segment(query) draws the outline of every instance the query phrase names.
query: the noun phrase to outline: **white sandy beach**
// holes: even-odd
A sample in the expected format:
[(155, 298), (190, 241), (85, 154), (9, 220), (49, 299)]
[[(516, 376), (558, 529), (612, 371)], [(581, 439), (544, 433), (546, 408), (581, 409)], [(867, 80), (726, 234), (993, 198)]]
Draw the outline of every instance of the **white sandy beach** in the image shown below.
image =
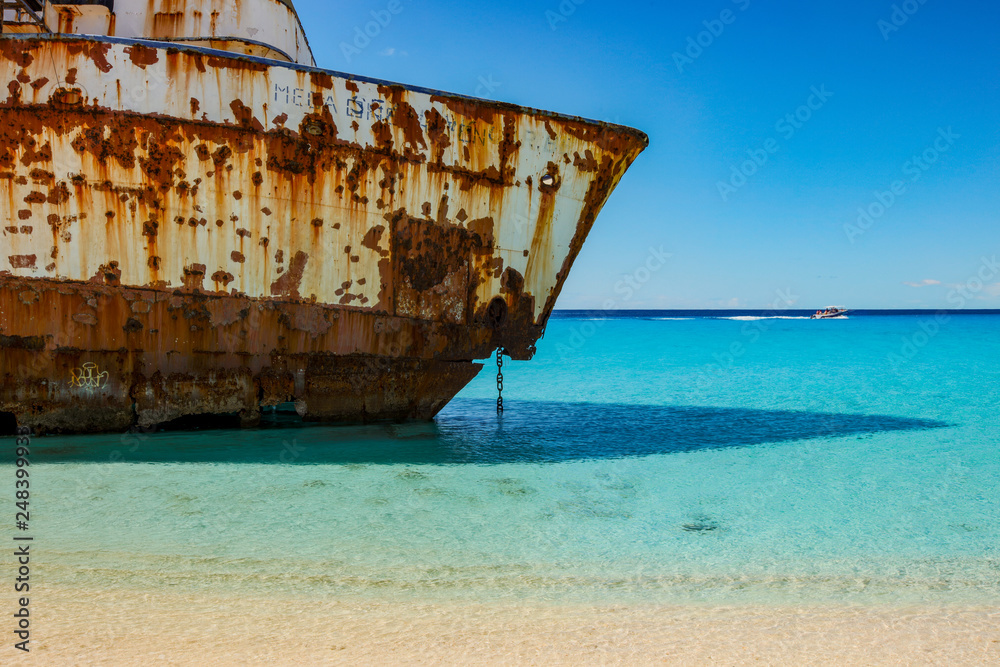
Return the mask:
[(4, 664), (65, 665), (209, 665), (284, 664), (293, 665), (339, 664), (478, 665), (495, 664), (860, 665), (1000, 665), (1000, 608), (750, 607), (523, 606), (514, 604), (389, 604), (346, 600), (298, 602), (290, 600), (216, 598), (66, 590), (40, 593), (33, 601), (32, 652), (25, 656), (6, 646)]

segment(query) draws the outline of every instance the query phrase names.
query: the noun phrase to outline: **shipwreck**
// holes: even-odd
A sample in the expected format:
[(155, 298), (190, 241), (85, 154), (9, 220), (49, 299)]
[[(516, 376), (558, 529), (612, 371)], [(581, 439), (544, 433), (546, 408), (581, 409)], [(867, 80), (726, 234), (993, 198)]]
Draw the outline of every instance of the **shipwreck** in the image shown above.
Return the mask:
[(480, 369), (498, 347), (515, 360), (531, 358), (572, 264), (606, 200), (648, 139), (635, 129), (319, 69), (291, 0), (102, 0), (70, 2), (4, 0), (0, 56), (0, 352), (0, 420), (39, 432), (96, 432), (151, 427), (194, 415), (230, 415), (249, 427), (258, 422), (262, 408), (291, 402), (306, 421), (430, 420)]

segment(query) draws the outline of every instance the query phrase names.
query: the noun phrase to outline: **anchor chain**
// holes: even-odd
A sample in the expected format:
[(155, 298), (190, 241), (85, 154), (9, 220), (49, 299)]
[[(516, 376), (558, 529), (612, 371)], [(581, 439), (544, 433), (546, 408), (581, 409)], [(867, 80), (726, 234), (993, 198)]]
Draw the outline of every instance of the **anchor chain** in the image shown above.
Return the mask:
[(503, 373), (502, 375), (503, 360), (502, 356), (503, 352), (503, 348), (501, 347), (497, 349), (496, 356), (496, 361), (498, 370), (497, 377), (497, 387), (498, 391), (497, 408), (497, 414), (502, 414), (504, 410), (502, 393), (503, 389)]

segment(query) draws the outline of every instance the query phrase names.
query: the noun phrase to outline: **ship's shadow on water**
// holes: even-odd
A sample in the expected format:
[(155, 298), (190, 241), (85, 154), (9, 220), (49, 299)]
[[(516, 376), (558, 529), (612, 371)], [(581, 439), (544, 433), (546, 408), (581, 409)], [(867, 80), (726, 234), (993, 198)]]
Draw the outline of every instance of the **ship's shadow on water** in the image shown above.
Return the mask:
[(32, 463), (187, 462), (301, 464), (459, 464), (546, 463), (670, 454), (882, 433), (943, 428), (947, 423), (923, 419), (868, 415), (724, 408), (509, 401), (503, 417), (497, 417), (493, 400), (458, 399), (448, 406), (435, 422), (357, 426), (303, 425), (280, 416), (270, 418), (262, 428), (245, 431), (226, 430), (38, 438), (32, 441)]

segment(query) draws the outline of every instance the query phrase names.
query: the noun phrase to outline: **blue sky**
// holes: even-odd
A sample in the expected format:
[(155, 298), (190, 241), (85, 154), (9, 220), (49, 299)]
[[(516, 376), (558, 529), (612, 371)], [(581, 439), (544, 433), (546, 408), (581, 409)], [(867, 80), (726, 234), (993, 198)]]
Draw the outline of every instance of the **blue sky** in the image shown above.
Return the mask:
[[(774, 304), (810, 308), (837, 303), (859, 308), (1000, 307), (1000, 223), (1000, 5), (968, 0), (816, 0), (714, 0), (702, 2), (637, 3), (596, 0), (481, 2), (397, 0), (401, 9), (365, 49), (345, 54), (341, 44), (353, 42), (356, 29), (390, 6), (390, 0), (337, 3), (297, 0), (296, 4), (321, 67), (635, 126), (650, 135), (650, 146), (630, 170), (601, 215), (565, 287), (557, 307), (674, 308), (764, 308)], [(672, 257), (651, 274), (641, 268), (660, 247)], [(625, 277), (630, 275), (639, 289), (622, 289)]]

